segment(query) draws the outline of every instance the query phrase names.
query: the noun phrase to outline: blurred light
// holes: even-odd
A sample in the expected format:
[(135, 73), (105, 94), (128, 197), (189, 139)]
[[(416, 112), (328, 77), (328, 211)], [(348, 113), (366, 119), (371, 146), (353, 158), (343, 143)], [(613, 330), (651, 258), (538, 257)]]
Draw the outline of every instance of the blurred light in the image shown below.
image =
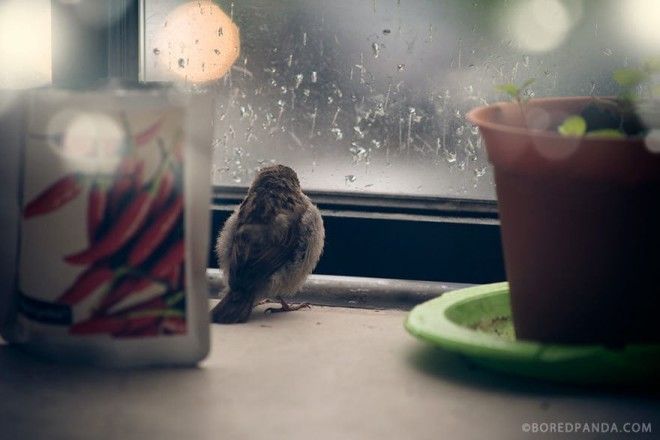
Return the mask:
[(48, 127), (48, 138), (52, 140), (51, 147), (66, 160), (73, 163), (76, 168), (91, 174), (97, 173), (108, 174), (114, 172), (121, 158), (125, 135), (124, 131), (117, 121), (106, 114), (65, 110), (53, 116)]
[(508, 24), (511, 28), (514, 41), (524, 50), (532, 52), (543, 52), (552, 50), (559, 46), (566, 38), (573, 22), (564, 4), (557, 0), (533, 0), (519, 2), (508, 19)]
[(620, 3), (622, 8), (623, 27), (635, 41), (646, 49), (660, 50), (660, 1), (656, 0), (627, 0)]
[(159, 31), (155, 39), (154, 54), (158, 64), (163, 68), (172, 72), (179, 77), (189, 82), (200, 83), (219, 79), (229, 70), (239, 54), (240, 48), (239, 30), (227, 15), (215, 4), (211, 1), (195, 1), (186, 3), (176, 8), (165, 18), (163, 26)]
[(0, 3), (0, 88), (13, 89), (20, 89), (44, 85), (51, 83), (51, 13), (50, 0), (7, 0)]

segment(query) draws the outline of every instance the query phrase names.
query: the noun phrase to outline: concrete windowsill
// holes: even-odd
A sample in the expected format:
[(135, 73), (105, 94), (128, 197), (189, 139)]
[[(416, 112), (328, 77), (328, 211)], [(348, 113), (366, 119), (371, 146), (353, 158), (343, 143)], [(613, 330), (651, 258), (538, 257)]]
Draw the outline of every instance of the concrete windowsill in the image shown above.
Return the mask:
[(521, 438), (523, 423), (565, 422), (652, 422), (654, 434), (660, 430), (660, 400), (650, 393), (576, 388), (510, 377), (475, 368), (462, 359), (420, 343), (405, 333), (402, 325), (406, 312), (392, 309), (380, 310), (318, 306), (292, 313), (265, 315), (261, 305), (247, 324), (227, 326), (212, 325), (212, 353), (198, 368), (113, 371), (42, 363), (6, 345), (0, 345), (0, 438), (107, 439), (364, 439)]

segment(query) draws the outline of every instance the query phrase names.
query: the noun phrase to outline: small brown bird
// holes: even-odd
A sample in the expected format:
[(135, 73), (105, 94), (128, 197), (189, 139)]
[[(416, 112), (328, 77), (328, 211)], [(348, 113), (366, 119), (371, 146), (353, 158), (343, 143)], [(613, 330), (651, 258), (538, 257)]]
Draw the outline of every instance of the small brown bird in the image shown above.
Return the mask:
[(295, 294), (315, 267), (323, 250), (324, 240), (323, 222), (319, 211), (302, 191), (295, 171), (283, 165), (275, 165), (261, 169), (248, 191), (247, 196), (226, 222), (217, 240), (216, 249), (226, 286), (222, 300), (211, 312), (213, 323), (234, 323), (247, 321), (255, 302), (270, 297), (276, 297), (280, 302), (282, 307), (278, 309), (268, 309), (274, 312), (292, 311), (308, 305), (291, 306), (284, 301), (283, 296)]

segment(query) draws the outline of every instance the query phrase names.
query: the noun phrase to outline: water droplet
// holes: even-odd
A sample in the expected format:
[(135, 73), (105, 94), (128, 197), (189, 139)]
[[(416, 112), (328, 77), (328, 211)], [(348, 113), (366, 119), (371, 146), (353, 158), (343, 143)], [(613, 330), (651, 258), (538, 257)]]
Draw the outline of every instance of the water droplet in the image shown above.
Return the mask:
[(456, 163), (457, 159), (457, 154), (458, 153), (454, 152), (445, 151), (445, 158), (447, 162), (447, 163), (451, 164)]
[(160, 54), (160, 49), (156, 48), (153, 49), (153, 54), (157, 56), (158, 55)]
[(465, 126), (459, 126), (456, 130), (456, 135), (458, 136), (462, 136), (464, 133)]
[(223, 35), (223, 28), (221, 27), (219, 27), (217, 33), (219, 37), (222, 37)]
[(346, 175), (345, 178), (345, 183), (352, 183), (356, 181), (357, 179), (357, 177), (356, 176), (351, 174), (352, 175)]
[(379, 58), (380, 46), (378, 43), (374, 42), (372, 44), (372, 49), (374, 57), (375, 58)]
[(366, 149), (355, 142), (352, 142), (349, 151), (352, 154), (354, 163), (355, 162), (360, 162), (365, 159), (367, 158), (367, 153), (368, 153)]
[(364, 132), (363, 132), (359, 126), (354, 126), (353, 129), (355, 133), (359, 139), (363, 139), (365, 136)]
[(306, 46), (307, 44), (307, 34), (305, 31), (303, 34), (303, 46)]
[(474, 169), (474, 174), (476, 178), (478, 178), (483, 177), (486, 173), (486, 167), (479, 167)]
[(380, 141), (373, 139), (371, 142), (375, 149), (380, 149), (382, 145)]
[(610, 48), (606, 48), (602, 50), (603, 55), (608, 56), (612, 56), (613, 54), (613, 50)]
[(312, 71), (311, 76), (311, 81), (312, 83), (316, 83), (318, 78), (317, 73), (316, 71)]
[(405, 68), (405, 64), (402, 63), (397, 65), (397, 69), (400, 71), (403, 71)]
[(530, 59), (529, 55), (523, 55), (523, 66), (525, 67), (529, 67)]
[(304, 77), (302, 73), (300, 73), (295, 75), (295, 79), (294, 86), (295, 89), (298, 89), (302, 82)]
[(382, 33), (385, 34), (390, 34), (391, 32), (391, 30), (386, 28), (387, 29), (383, 29)]
[(341, 129), (337, 128), (333, 128), (330, 130), (336, 140), (340, 140), (343, 139), (343, 133)]
[(185, 68), (185, 59), (181, 58), (178, 59), (178, 64), (179, 68)]
[(480, 134), (479, 133), (479, 130), (477, 126), (472, 126), (470, 130), (471, 134), (476, 135)]
[(216, 48), (215, 50), (214, 48), (214, 52), (216, 55), (220, 55), (221, 54), (220, 50)]

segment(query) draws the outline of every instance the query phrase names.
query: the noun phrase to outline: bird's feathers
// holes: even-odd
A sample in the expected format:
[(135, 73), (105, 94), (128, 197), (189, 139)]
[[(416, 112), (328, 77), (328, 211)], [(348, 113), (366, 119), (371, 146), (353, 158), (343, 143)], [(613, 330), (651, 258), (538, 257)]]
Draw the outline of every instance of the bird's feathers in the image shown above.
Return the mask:
[(277, 166), (262, 170), (249, 190), (246, 198), (226, 222), (218, 239), (216, 248), (227, 286), (224, 298), (213, 312), (213, 321), (226, 323), (246, 321), (255, 300), (271, 295), (295, 293), (315, 266), (322, 252), (324, 236), (323, 224), (319, 211), (302, 192), (294, 172), (289, 168)]

